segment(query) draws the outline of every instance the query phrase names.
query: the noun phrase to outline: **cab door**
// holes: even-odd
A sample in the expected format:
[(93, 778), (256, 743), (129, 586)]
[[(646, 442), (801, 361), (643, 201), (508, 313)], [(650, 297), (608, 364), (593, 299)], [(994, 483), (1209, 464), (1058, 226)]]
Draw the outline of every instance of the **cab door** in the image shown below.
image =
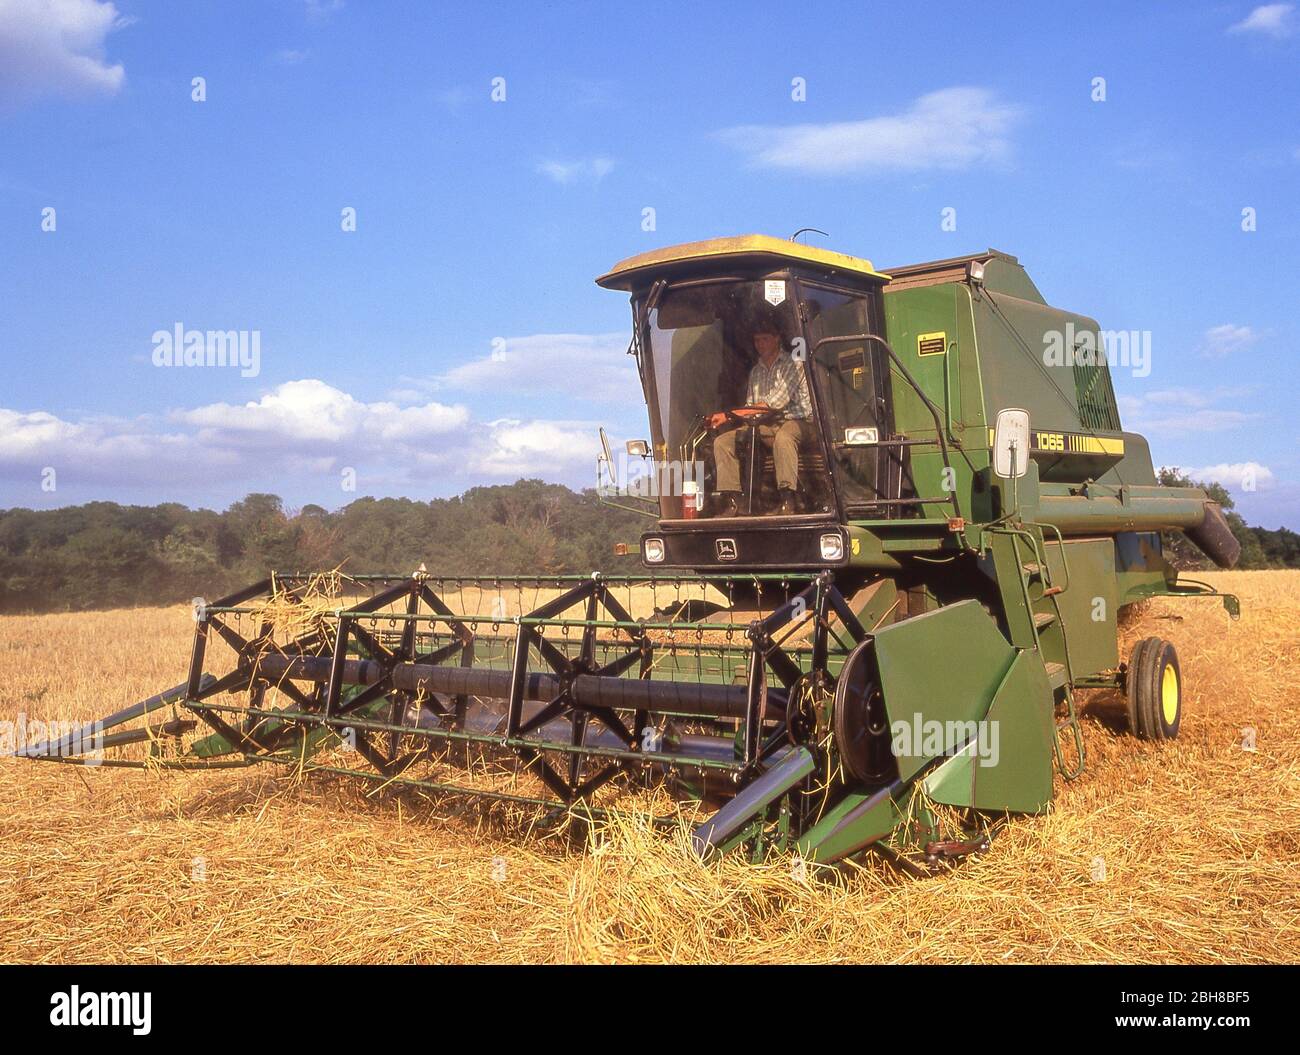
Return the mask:
[(880, 333), (881, 312), (877, 290), (852, 290), (807, 279), (800, 279), (800, 310), (813, 382), (831, 470), (846, 516), (887, 517), (890, 506), (881, 504), (889, 495), (891, 456), (892, 420), (889, 412), (888, 373), (883, 350), (876, 341), (832, 341), (819, 345), (825, 338)]

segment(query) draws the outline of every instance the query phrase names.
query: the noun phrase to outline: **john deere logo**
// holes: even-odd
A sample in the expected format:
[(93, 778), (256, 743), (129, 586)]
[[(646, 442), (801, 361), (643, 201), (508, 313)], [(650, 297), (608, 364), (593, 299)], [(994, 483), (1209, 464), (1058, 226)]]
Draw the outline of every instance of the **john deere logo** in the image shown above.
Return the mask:
[(720, 538), (715, 541), (716, 554), (719, 561), (733, 561), (737, 559), (737, 547), (734, 539), (730, 538)]

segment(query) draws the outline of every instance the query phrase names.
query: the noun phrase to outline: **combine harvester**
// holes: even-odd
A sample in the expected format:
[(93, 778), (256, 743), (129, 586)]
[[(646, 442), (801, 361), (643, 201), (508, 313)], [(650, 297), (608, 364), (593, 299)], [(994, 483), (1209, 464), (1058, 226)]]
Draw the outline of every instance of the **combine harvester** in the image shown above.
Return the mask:
[(1201, 489), (1158, 487), (1146, 441), (1121, 429), (1102, 337), (1095, 321), (1048, 306), (1017, 260), (997, 251), (877, 272), (869, 261), (762, 235), (668, 247), (623, 261), (597, 283), (631, 294), (634, 354), (649, 410), (651, 441), (627, 445), (659, 485), (635, 576), (454, 577), (277, 574), (196, 611), (197, 628), (186, 682), (26, 755), (81, 764), (214, 768), (262, 763), (438, 792), (465, 792), (569, 816), (619, 810), (621, 796), (672, 794), (693, 803), (697, 850), (792, 851), (813, 862), (836, 862), (870, 848), (912, 871), (980, 851), (1002, 817), (1048, 809), (1057, 772), (1071, 780), (1085, 768), (1075, 690), (1122, 690), (1131, 733), (1154, 741), (1178, 736), (1184, 691), (1174, 645), (1148, 637), (1121, 661), (1116, 622), (1120, 608), (1149, 597), (1217, 595), (1208, 585), (1182, 581), (1162, 554), (1161, 532), (1182, 531), (1222, 568), (1234, 564), (1239, 549), (1219, 508)]

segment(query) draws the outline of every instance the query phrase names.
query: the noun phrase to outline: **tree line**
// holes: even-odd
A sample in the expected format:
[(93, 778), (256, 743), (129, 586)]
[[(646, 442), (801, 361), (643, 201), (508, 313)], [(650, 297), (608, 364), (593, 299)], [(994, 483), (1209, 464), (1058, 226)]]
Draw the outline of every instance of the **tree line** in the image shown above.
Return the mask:
[[(637, 542), (649, 519), (601, 502), (592, 490), (581, 492), (536, 480), (521, 480), (511, 485), (476, 487), (454, 498), (427, 500), (361, 498), (334, 513), (314, 504), (290, 511), (275, 494), (251, 494), (221, 512), (169, 503), (147, 507), (101, 502), (44, 511), (13, 509), (0, 511), (0, 612), (58, 611), (180, 603), (198, 596), (214, 598), (264, 577), (270, 571), (412, 572), (422, 564), (434, 575), (533, 574), (638, 571)], [(1242, 547), (1242, 568), (1300, 567), (1300, 535), (1285, 528), (1274, 531), (1250, 527), (1233, 509), (1232, 497), (1215, 483), (1208, 488), (1223, 505)], [(1180, 568), (1202, 568), (1210, 565), (1180, 534), (1167, 539), (1167, 552)], [(1160, 482), (1176, 486), (1191, 482), (1175, 470), (1164, 471)], [(630, 544), (630, 556), (615, 556), (616, 543)]]
[[(1247, 525), (1243, 517), (1235, 511), (1235, 503), (1229, 492), (1217, 482), (1206, 483), (1194, 480), (1175, 467), (1158, 470), (1158, 482), (1165, 487), (1202, 487), (1222, 508), (1231, 530), (1242, 547), (1237, 568), (1247, 570), (1278, 568), (1300, 568), (1300, 534), (1285, 527), (1271, 530)], [(1213, 568), (1213, 563), (1179, 532), (1164, 535), (1165, 557), (1179, 569), (1202, 570)]]
[[(324, 571), (339, 567), (348, 573), (411, 573), (423, 563), (431, 575), (532, 574), (627, 570), (639, 566), (636, 544), (649, 519), (601, 503), (593, 491), (577, 493), (561, 485), (525, 479), (511, 485), (474, 488), (457, 497), (427, 501), (362, 498), (333, 513), (315, 504), (290, 511), (277, 495), (254, 493), (220, 513), (171, 503), (147, 507), (98, 502), (46, 511), (12, 509), (0, 512), (0, 612), (58, 611), (178, 603), (200, 596), (212, 599), (265, 577), (269, 571)], [(631, 543), (633, 556), (614, 556), (616, 542)]]

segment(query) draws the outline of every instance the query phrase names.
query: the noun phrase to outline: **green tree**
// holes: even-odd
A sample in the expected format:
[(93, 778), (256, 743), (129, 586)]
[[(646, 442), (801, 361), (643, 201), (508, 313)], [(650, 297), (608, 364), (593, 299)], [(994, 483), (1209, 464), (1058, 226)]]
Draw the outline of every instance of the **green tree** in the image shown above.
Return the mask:
[[(1204, 489), (1210, 498), (1221, 506), (1231, 531), (1241, 546), (1241, 555), (1236, 566), (1243, 569), (1262, 568), (1268, 564), (1256, 533), (1235, 510), (1235, 502), (1227, 490), (1217, 481), (1203, 482), (1193, 480), (1177, 467), (1162, 467), (1158, 473), (1158, 482), (1164, 487), (1194, 487)], [(1166, 557), (1179, 569), (1202, 570), (1214, 567), (1213, 563), (1180, 531), (1163, 534)]]

